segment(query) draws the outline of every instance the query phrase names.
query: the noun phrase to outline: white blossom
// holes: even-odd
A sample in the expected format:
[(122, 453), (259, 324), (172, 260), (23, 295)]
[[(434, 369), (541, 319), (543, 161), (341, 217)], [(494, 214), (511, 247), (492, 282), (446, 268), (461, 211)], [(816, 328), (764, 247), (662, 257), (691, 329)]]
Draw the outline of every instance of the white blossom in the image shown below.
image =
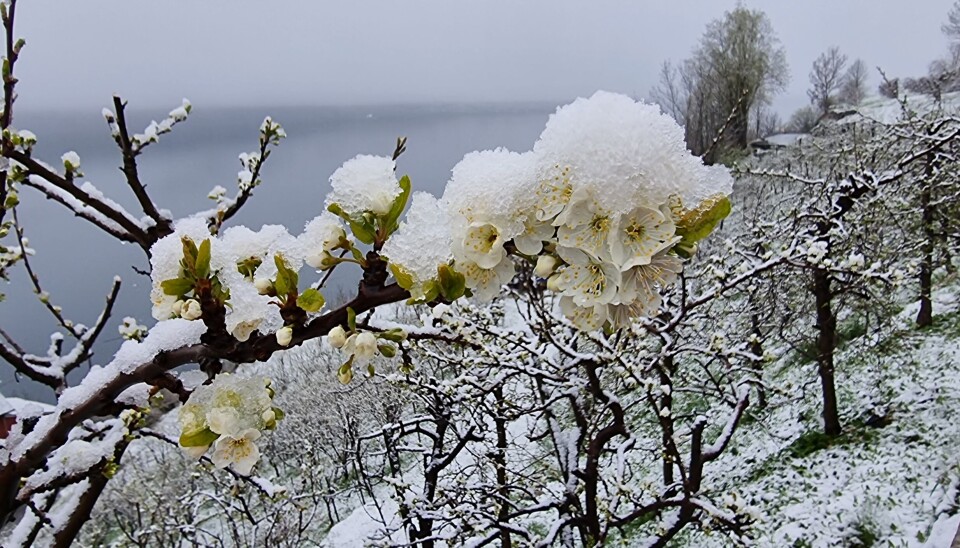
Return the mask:
[(353, 353), (356, 357), (356, 359), (362, 361), (371, 359), (377, 354), (377, 340), (375, 335), (369, 332), (363, 332), (356, 335), (356, 336), (353, 342)]
[(183, 304), (180, 316), (187, 320), (194, 320), (199, 319), (202, 315), (202, 311), (200, 303), (194, 299), (189, 299)]
[(536, 265), (534, 269), (534, 274), (539, 277), (543, 278), (547, 278), (555, 271), (559, 261), (557, 258), (551, 255), (542, 255), (538, 257)]
[(342, 326), (338, 325), (331, 329), (327, 336), (329, 344), (335, 348), (339, 349), (343, 347), (347, 339), (346, 333)]
[(62, 155), (61, 159), (66, 170), (69, 171), (77, 171), (80, 167), (80, 158), (78, 154), (74, 151), (70, 151)]
[(260, 431), (251, 428), (243, 431), (234, 436), (228, 435), (222, 436), (215, 442), (215, 449), (211, 459), (217, 468), (224, 468), (229, 466), (238, 473), (244, 475), (249, 475), (261, 456), (259, 450), (254, 442), (260, 437)]
[(300, 247), (306, 263), (317, 270), (323, 268), (323, 259), (330, 256), (330, 251), (338, 247), (342, 240), (346, 240), (346, 234), (341, 219), (329, 212), (325, 212), (306, 223), (303, 233), (297, 237), (297, 242)]
[(291, 344), (293, 336), (293, 329), (289, 326), (285, 326), (276, 332), (276, 339), (278, 344), (283, 347), (289, 346)]

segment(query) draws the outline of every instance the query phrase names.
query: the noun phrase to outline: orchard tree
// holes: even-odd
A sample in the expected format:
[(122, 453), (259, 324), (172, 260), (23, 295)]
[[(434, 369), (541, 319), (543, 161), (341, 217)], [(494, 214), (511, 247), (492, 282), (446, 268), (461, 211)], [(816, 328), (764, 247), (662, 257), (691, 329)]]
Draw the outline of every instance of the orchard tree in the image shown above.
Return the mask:
[[(842, 431), (836, 377), (836, 353), (839, 343), (838, 319), (849, 316), (859, 308), (883, 306), (884, 298), (912, 267), (911, 255), (927, 267), (920, 269), (919, 290), (921, 309), (929, 311), (930, 277), (935, 241), (933, 207), (941, 196), (947, 201), (955, 200), (956, 190), (948, 190), (950, 171), (943, 172), (960, 137), (960, 129), (954, 116), (935, 109), (925, 118), (906, 111), (897, 123), (874, 123), (864, 120), (858, 125), (850, 121), (832, 122), (800, 146), (749, 169), (749, 173), (775, 186), (774, 192), (790, 206), (776, 209), (765, 229), (765, 240), (783, 248), (793, 247), (799, 236), (801, 253), (788, 259), (787, 266), (795, 272), (782, 282), (786, 287), (804, 280), (802, 285), (787, 289), (809, 304), (800, 313), (796, 324), (785, 326), (784, 339), (796, 338), (814, 349), (808, 357), (816, 360), (823, 404), (824, 433), (837, 436)], [(815, 337), (804, 337), (811, 319), (815, 329)]]

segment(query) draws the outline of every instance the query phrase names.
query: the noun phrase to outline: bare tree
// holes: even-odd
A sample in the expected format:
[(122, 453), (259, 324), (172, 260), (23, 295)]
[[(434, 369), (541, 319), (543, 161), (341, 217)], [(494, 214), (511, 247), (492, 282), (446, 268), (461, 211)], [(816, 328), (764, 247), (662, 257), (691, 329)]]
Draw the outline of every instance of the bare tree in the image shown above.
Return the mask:
[[(767, 104), (774, 95), (783, 89), (789, 79), (785, 53), (765, 13), (740, 6), (709, 24), (692, 56), (677, 69), (666, 65), (661, 73), (661, 83), (650, 93), (660, 101), (670, 103), (674, 99), (685, 99), (685, 105), (674, 112), (682, 112), (688, 148), (695, 154), (704, 155), (705, 161), (713, 162), (727, 149), (742, 149), (746, 147), (751, 131), (751, 115), (758, 104)], [(714, 143), (717, 136), (722, 134), (722, 143)]]
[(650, 91), (650, 97), (653, 102), (658, 103), (663, 111), (673, 117), (679, 123), (683, 123), (686, 118), (687, 103), (689, 98), (689, 90), (685, 83), (682, 72), (682, 68), (675, 65), (670, 61), (664, 61), (661, 66), (659, 83)]
[(809, 77), (811, 88), (806, 92), (813, 105), (819, 109), (821, 113), (826, 113), (837, 101), (836, 93), (840, 90), (843, 83), (844, 70), (847, 60), (847, 56), (839, 51), (839, 47), (833, 46), (823, 53), (814, 61)]
[(941, 31), (949, 39), (949, 46), (952, 57), (955, 59), (960, 56), (960, 2), (954, 2), (947, 16), (947, 22), (941, 25)]
[(849, 67), (844, 75), (839, 95), (839, 100), (843, 103), (857, 106), (861, 104), (867, 93), (867, 87), (868, 71), (866, 63), (858, 57)]

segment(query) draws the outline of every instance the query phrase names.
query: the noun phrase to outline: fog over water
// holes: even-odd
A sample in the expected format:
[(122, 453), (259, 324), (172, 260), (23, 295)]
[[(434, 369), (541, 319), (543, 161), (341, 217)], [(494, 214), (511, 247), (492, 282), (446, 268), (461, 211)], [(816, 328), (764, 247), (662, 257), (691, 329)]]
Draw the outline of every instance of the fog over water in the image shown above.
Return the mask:
[[(154, 200), (177, 218), (214, 206), (205, 196), (218, 183), (235, 193), (239, 153), (255, 150), (262, 118), (268, 114), (283, 125), (289, 135), (265, 163), (262, 186), (228, 226), (242, 224), (257, 230), (263, 224), (284, 224), (296, 235), (307, 220), (322, 212), (330, 174), (346, 160), (360, 153), (387, 155), (393, 152), (397, 136), (408, 136), (408, 150), (398, 161), (398, 173), (410, 175), (415, 189), (440, 194), (452, 168), (467, 152), (503, 146), (520, 152), (531, 148), (556, 104), (519, 104), (515, 105), (465, 105), (223, 109), (195, 107), (189, 119), (144, 152), (139, 161), (141, 176)], [(31, 259), (53, 301), (74, 321), (91, 325), (101, 309), (114, 273), (122, 276), (123, 284), (114, 315), (96, 348), (95, 364), (106, 362), (121, 342), (116, 327), (124, 316), (131, 315), (150, 327), (149, 279), (131, 269), (147, 269), (146, 255), (133, 244), (121, 244), (59, 205), (45, 200), (33, 189), (25, 188), (19, 214), (37, 255)], [(85, 178), (137, 216), (141, 213), (119, 170), (120, 154), (98, 112), (74, 114), (27, 113), (18, 116), (18, 127), (31, 129), (40, 137), (35, 156), (54, 162), (68, 149), (79, 153)], [(54, 325), (32, 291), (21, 266), (13, 270), (12, 282), (2, 288), (8, 299), (0, 305), (0, 325), (30, 352), (44, 354)], [(0, 392), (9, 396), (24, 396), (52, 401), (52, 392), (25, 379), (15, 383), (10, 366), (0, 366)], [(141, 128), (166, 114), (162, 111), (131, 111), (127, 117), (132, 128)], [(356, 273), (344, 268), (334, 280), (330, 295), (352, 289)]]
[[(398, 135), (409, 136), (409, 150), (400, 161), (399, 172), (410, 174), (417, 189), (440, 192), (453, 165), (468, 151), (503, 146), (520, 151), (530, 148), (556, 104), (603, 89), (644, 97), (656, 82), (661, 61), (687, 58), (708, 24), (741, 0), (698, 0), (667, 2), (545, 0), (462, 3), (441, 0), (340, 2), (221, 0), (157, 2), (32, 0), (18, 4), (17, 33), (28, 41), (15, 71), (20, 80), (15, 126), (38, 134), (37, 156), (54, 164), (66, 150), (79, 152), (85, 174), (98, 188), (139, 215), (137, 206), (119, 171), (120, 157), (99, 113), (117, 91), (131, 102), (130, 128), (137, 132), (188, 97), (197, 106), (190, 120), (141, 156), (141, 174), (155, 200), (178, 217), (213, 205), (205, 196), (217, 183), (234, 192), (239, 153), (255, 150), (262, 117), (272, 115), (290, 134), (263, 171), (265, 184), (233, 222), (256, 228), (265, 223), (282, 223), (295, 232), (322, 209), (329, 175), (344, 161), (359, 153), (390, 154)], [(806, 103), (807, 71), (818, 54), (833, 45), (895, 76), (917, 76), (947, 47), (939, 28), (954, 0), (868, 0), (788, 2), (777, 0), (748, 0), (746, 7), (765, 10), (787, 53), (792, 82), (772, 103), (783, 118)], [(144, 252), (130, 245), (124, 246), (27, 188), (20, 213), (36, 255), (32, 260), (53, 300), (76, 322), (93, 323), (115, 273), (124, 279), (121, 297), (93, 361), (107, 361), (120, 342), (115, 327), (126, 314), (150, 325), (147, 279), (130, 267), (147, 268)], [(31, 291), (21, 268), (16, 268), (0, 309), (0, 325), (31, 352), (43, 354), (53, 325)], [(50, 391), (36, 392), (28, 382), (14, 383), (10, 366), (0, 364), (0, 392), (52, 400)], [(871, 71), (872, 90), (880, 78)], [(286, 105), (280, 108), (242, 105)]]

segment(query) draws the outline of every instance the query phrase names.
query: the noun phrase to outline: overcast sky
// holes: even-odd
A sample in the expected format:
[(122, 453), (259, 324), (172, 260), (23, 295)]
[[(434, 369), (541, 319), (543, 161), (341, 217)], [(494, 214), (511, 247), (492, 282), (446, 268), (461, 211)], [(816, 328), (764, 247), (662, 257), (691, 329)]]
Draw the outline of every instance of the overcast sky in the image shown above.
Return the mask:
[[(458, 101), (564, 100), (603, 88), (644, 97), (655, 82), (661, 61), (687, 57), (708, 22), (735, 6), (736, 0), (605, 1), (560, 0), (463, 2), (451, 0), (250, 1), (246, 0), (99, 0), (95, 1), (29, 0), (20, 4), (18, 31), (28, 42), (17, 69), (23, 108), (97, 108), (107, 105), (111, 93), (120, 92), (135, 105), (175, 106), (184, 95), (198, 105), (278, 105)], [(947, 48), (939, 29), (953, 0), (810, 0), (799, 2), (750, 0), (745, 5), (766, 11), (787, 52), (792, 78), (787, 92), (774, 103), (783, 116), (806, 102), (807, 73), (815, 56), (835, 44), (852, 58), (859, 57), (893, 75), (916, 75)], [(871, 89), (879, 78), (872, 72)]]

